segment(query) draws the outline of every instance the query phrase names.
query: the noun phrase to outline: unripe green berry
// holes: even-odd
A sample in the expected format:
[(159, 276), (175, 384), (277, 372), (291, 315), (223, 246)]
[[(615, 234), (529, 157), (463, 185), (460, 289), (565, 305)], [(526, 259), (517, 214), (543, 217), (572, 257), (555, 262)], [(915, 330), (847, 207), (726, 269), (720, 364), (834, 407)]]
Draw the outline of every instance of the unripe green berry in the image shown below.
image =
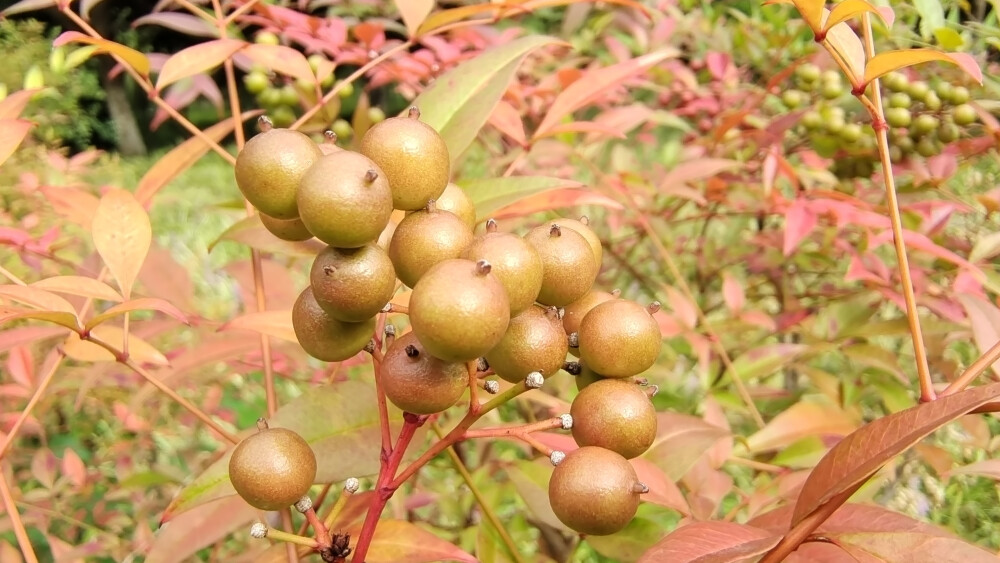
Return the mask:
[(300, 94), (292, 84), (287, 84), (280, 89), (280, 103), (289, 106), (294, 106), (299, 104)]
[(897, 107), (887, 109), (885, 113), (886, 121), (891, 127), (908, 127), (912, 121), (912, 117), (910, 111), (905, 108)]
[(893, 93), (889, 98), (889, 104), (888, 104), (890, 108), (904, 108), (909, 109), (911, 106), (911, 99), (909, 95), (901, 92)]
[(933, 111), (939, 111), (943, 103), (937, 93), (933, 91), (929, 91), (923, 100), (924, 104), (927, 109)]
[(924, 157), (929, 157), (937, 155), (940, 151), (940, 147), (935, 140), (928, 137), (924, 137), (917, 143), (916, 148), (917, 153)]
[(940, 123), (938, 118), (929, 114), (921, 114), (914, 119), (912, 130), (919, 135), (928, 134), (936, 130)]
[(374, 124), (380, 123), (386, 119), (386, 116), (384, 112), (381, 108), (376, 106), (369, 109), (368, 114), (369, 120)]
[(885, 76), (884, 83), (887, 88), (895, 92), (904, 92), (908, 89), (909, 81), (904, 74), (897, 72), (892, 72)]
[(343, 119), (338, 119), (332, 124), (331, 128), (338, 138), (343, 139), (350, 138), (353, 134), (353, 129), (350, 123)]
[(940, 142), (948, 144), (955, 141), (961, 136), (961, 131), (955, 123), (951, 122), (944, 122), (938, 130), (937, 135)]
[(282, 95), (280, 89), (272, 87), (267, 87), (256, 97), (261, 106), (265, 108), (274, 108), (281, 105)]
[(822, 97), (828, 100), (833, 100), (841, 97), (844, 93), (844, 89), (842, 83), (838, 82), (824, 82), (821, 89), (821, 93)]
[(910, 96), (915, 100), (922, 101), (930, 91), (930, 88), (926, 82), (922, 81), (915, 81), (910, 84), (907, 90)]
[(809, 111), (802, 115), (801, 122), (804, 127), (809, 130), (817, 130), (823, 126), (823, 118), (818, 111)]
[(782, 92), (782, 101), (784, 105), (790, 109), (795, 109), (802, 105), (806, 100), (805, 94), (799, 90), (792, 89)]
[(280, 38), (275, 33), (267, 31), (263, 31), (257, 33), (254, 38), (254, 42), (258, 44), (265, 45), (276, 45), (280, 44)]
[(952, 111), (954, 123), (960, 126), (966, 126), (976, 122), (978, 118), (978, 115), (976, 111), (971, 105), (964, 103), (956, 106)]
[(346, 99), (351, 97), (354, 92), (354, 87), (353, 82), (344, 84), (338, 92), (338, 96), (342, 99)]
[(270, 80), (265, 73), (258, 71), (253, 71), (244, 76), (243, 81), (248, 92), (255, 95), (261, 94), (266, 89), (270, 86)]
[(959, 105), (967, 103), (970, 99), (970, 94), (968, 89), (962, 86), (957, 86), (953, 88), (951, 93), (950, 100), (954, 105)]
[(810, 63), (805, 63), (796, 68), (795, 73), (796, 78), (806, 84), (810, 84), (820, 80), (821, 72), (817, 65)]
[(839, 134), (846, 142), (855, 143), (861, 139), (863, 135), (863, 130), (860, 124), (854, 123), (848, 123), (840, 130)]

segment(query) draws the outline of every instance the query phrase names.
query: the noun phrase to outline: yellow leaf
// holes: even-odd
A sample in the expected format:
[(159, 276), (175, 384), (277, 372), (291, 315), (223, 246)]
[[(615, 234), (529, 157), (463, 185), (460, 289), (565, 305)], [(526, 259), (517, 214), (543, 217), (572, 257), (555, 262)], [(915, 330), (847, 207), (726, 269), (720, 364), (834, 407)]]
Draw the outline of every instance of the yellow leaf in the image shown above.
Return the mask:
[(148, 76), (150, 71), (150, 62), (144, 54), (134, 49), (108, 40), (91, 37), (75, 31), (66, 31), (58, 37), (52, 44), (56, 47), (72, 42), (89, 44), (97, 46), (99, 52), (106, 52), (118, 56), (129, 66), (143, 76)]
[(906, 67), (926, 62), (939, 61), (955, 64), (976, 80), (981, 85), (983, 81), (983, 75), (981, 70), (973, 57), (965, 53), (948, 53), (931, 49), (909, 49), (905, 50), (888, 51), (878, 54), (870, 60), (865, 68), (864, 77), (866, 84), (890, 72)]
[[(887, 20), (883, 13), (876, 6), (865, 0), (844, 0), (835, 6), (828, 16), (824, 25), (824, 33), (834, 26), (867, 12), (873, 13), (883, 20), (889, 28), (892, 24), (891, 17)], [(890, 10), (889, 15), (893, 14)]]
[(847, 23), (842, 22), (834, 26), (827, 31), (826, 40), (847, 64), (853, 76), (851, 82), (856, 83), (861, 81), (865, 70), (865, 58), (864, 48), (860, 39)]
[(97, 208), (92, 225), (92, 234), (96, 249), (115, 278), (124, 297), (128, 299), (135, 280), (148, 252), (151, 241), (151, 228), (148, 216), (142, 206), (131, 192), (119, 189), (112, 189), (103, 196)]
[(395, 3), (410, 36), (415, 36), (419, 28), (434, 7), (436, 1), (432, 0), (396, 0)]
[[(67, 356), (75, 360), (85, 362), (101, 362), (116, 361), (114, 355), (99, 345), (81, 339), (77, 333), (71, 333), (63, 345), (63, 349)], [(138, 363), (144, 364), (146, 363), (163, 366), (169, 365), (167, 358), (149, 343), (131, 333), (128, 335), (129, 357)], [(101, 325), (90, 330), (93, 336), (117, 349), (121, 347), (124, 335), (121, 327), (110, 325)]]
[(823, 29), (822, 20), (825, 4), (824, 0), (792, 0), (792, 2), (799, 11), (803, 18), (812, 30), (817, 33)]

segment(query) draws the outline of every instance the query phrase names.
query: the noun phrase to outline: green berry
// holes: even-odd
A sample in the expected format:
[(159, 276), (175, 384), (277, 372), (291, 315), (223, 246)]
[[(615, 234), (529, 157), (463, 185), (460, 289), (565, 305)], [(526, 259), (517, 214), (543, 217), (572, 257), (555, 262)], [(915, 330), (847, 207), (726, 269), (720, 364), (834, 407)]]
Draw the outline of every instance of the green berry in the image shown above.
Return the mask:
[(280, 38), (275, 33), (267, 31), (263, 31), (256, 34), (254, 38), (254, 42), (258, 44), (267, 45), (276, 45), (280, 44)]
[(924, 157), (931, 157), (937, 155), (940, 151), (940, 147), (935, 140), (928, 137), (923, 138), (917, 143), (916, 148), (917, 153)]
[(811, 110), (802, 115), (801, 122), (804, 127), (809, 130), (817, 130), (823, 126), (823, 118), (818, 111)]
[(886, 121), (891, 127), (908, 127), (912, 121), (912, 117), (910, 112), (907, 108), (895, 107), (887, 109), (885, 113)]
[(903, 161), (904, 154), (903, 150), (898, 146), (889, 146), (889, 154), (891, 162), (896, 163)]
[(280, 89), (280, 103), (289, 106), (299, 105), (300, 95), (297, 89), (292, 84), (287, 84)]
[(790, 109), (795, 109), (802, 105), (806, 100), (806, 95), (800, 90), (791, 89), (783, 92), (782, 95), (782, 101), (784, 105)]
[(368, 114), (369, 120), (374, 124), (380, 123), (386, 119), (386, 116), (384, 112), (381, 108), (376, 106), (369, 109)]
[(960, 126), (966, 126), (974, 123), (978, 120), (978, 115), (975, 109), (970, 104), (963, 103), (953, 108), (953, 119), (955, 123)]
[(951, 122), (944, 122), (938, 130), (937, 135), (939, 140), (943, 143), (947, 144), (955, 141), (961, 136), (961, 131), (955, 123)]
[(904, 74), (897, 72), (892, 72), (885, 76), (884, 82), (886, 87), (890, 90), (896, 92), (904, 92), (908, 89), (909, 81)]
[(842, 83), (825, 81), (822, 86), (821, 93), (822, 97), (828, 100), (833, 100), (841, 97), (844, 93), (844, 89)]
[(904, 108), (909, 109), (911, 106), (911, 99), (909, 95), (901, 92), (893, 93), (889, 98), (889, 108)]
[(847, 123), (839, 132), (839, 134), (842, 139), (849, 143), (855, 143), (861, 140), (863, 136), (863, 130), (860, 124), (854, 123)]
[(257, 96), (257, 99), (261, 106), (265, 108), (273, 108), (281, 105), (282, 98), (280, 89), (272, 87), (268, 87)]
[(945, 101), (950, 102), (953, 94), (954, 87), (948, 82), (943, 81), (938, 83), (935, 87), (935, 91), (941, 100)]
[(841, 84), (842, 80), (842, 77), (841, 73), (835, 70), (827, 70), (822, 73), (821, 78), (821, 82), (828, 84)]
[(261, 94), (266, 89), (270, 86), (270, 80), (265, 73), (258, 71), (253, 71), (244, 76), (243, 81), (248, 92), (255, 95)]
[(962, 86), (954, 87), (951, 93), (950, 100), (954, 105), (959, 105), (967, 103), (970, 99), (970, 94), (968, 89)]
[(343, 139), (350, 138), (353, 134), (353, 129), (350, 123), (343, 119), (338, 119), (332, 124), (331, 128), (338, 138)]
[(820, 79), (821, 71), (817, 65), (810, 63), (805, 63), (796, 68), (795, 73), (796, 78), (802, 82), (808, 84), (814, 83)]
[(321, 64), (327, 60), (323, 55), (317, 53), (309, 56), (307, 60), (313, 73), (317, 72), (320, 64)]
[(915, 81), (909, 85), (907, 90), (910, 96), (915, 100), (921, 101), (924, 100), (927, 95), (930, 91), (929, 85), (923, 81)]
[(914, 119), (912, 130), (919, 135), (929, 134), (937, 129), (940, 123), (938, 118), (929, 114), (921, 114)]
[(937, 111), (941, 109), (942, 103), (941, 99), (935, 91), (929, 91), (923, 100), (924, 104), (927, 109), (933, 111)]
[(354, 92), (354, 87), (353, 83), (345, 83), (338, 92), (338, 96), (342, 99), (350, 98)]
[(291, 125), (296, 119), (296, 115), (294, 111), (290, 106), (284, 105), (278, 105), (269, 115), (275, 127), (283, 128)]

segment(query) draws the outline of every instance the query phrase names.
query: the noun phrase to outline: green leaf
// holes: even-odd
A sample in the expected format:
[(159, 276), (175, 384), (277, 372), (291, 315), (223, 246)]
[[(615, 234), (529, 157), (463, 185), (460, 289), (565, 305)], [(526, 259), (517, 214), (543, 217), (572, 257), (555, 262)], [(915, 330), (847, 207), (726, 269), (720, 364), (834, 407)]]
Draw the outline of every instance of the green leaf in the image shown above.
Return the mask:
[(766, 345), (749, 350), (736, 358), (733, 362), (729, 375), (733, 378), (737, 377), (745, 381), (752, 379), (769, 376), (793, 361), (802, 353), (810, 347), (803, 344), (779, 343)]
[[(308, 393), (282, 406), (268, 422), (271, 427), (289, 428), (300, 434), (313, 448), (318, 462), (317, 483), (334, 483), (353, 477), (364, 477), (378, 472), (381, 444), (377, 403), (373, 383), (349, 380), (314, 389)], [(210, 466), (188, 485), (175, 497), (163, 516), (164, 522), (188, 510), (211, 500), (235, 494), (228, 475), (228, 465), (232, 449)], [(403, 416), (399, 410), (390, 406), (390, 418), (397, 433)], [(422, 438), (419, 434), (414, 443), (419, 444)]]
[(548, 500), (548, 488), (553, 468), (547, 460), (540, 460), (535, 461), (521, 460), (507, 468), (508, 476), (533, 515), (540, 521), (559, 530), (572, 533), (570, 529), (563, 524), (554, 513)]
[(475, 206), (478, 221), (482, 221), (490, 217), (495, 211), (528, 197), (542, 192), (564, 188), (581, 187), (579, 183), (573, 181), (553, 177), (539, 176), (517, 176), (466, 180), (459, 183)]
[(436, 129), (443, 137), (448, 147), (453, 164), (475, 138), (502, 97), (522, 60), (529, 52), (543, 46), (558, 43), (556, 38), (534, 35), (520, 38), (485, 52), (475, 58), (465, 62), (440, 77), (412, 103), (421, 110), (421, 120)]
[(943, 4), (938, 0), (913, 0), (913, 5), (920, 17), (919, 30), (921, 35), (925, 40), (930, 38), (933, 33), (946, 26)]
[(933, 33), (938, 44), (943, 48), (951, 51), (961, 49), (965, 44), (965, 40), (959, 32), (951, 28), (945, 27), (940, 27), (942, 28), (935, 29)]
[(958, 66), (981, 85), (983, 81), (983, 74), (976, 61), (972, 56), (966, 53), (948, 53), (931, 49), (908, 49), (882, 52), (869, 60), (865, 67), (864, 78), (866, 84), (890, 72), (921, 63), (936, 61), (952, 63)]
[(668, 530), (665, 526), (643, 514), (653, 507), (641, 504), (639, 513), (624, 529), (614, 534), (603, 536), (588, 536), (586, 540), (597, 552), (616, 561), (624, 563), (631, 563), (639, 560), (642, 555), (665, 536)]

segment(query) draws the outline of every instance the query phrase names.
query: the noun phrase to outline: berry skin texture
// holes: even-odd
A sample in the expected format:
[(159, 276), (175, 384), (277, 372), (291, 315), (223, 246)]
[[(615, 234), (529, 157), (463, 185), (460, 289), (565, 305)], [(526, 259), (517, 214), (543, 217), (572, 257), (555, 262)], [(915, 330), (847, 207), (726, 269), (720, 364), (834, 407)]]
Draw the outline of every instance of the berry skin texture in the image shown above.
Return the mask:
[[(610, 293), (598, 290), (592, 290), (579, 299), (569, 304), (564, 307), (563, 323), (564, 329), (567, 335), (571, 334), (575, 332), (579, 332), (580, 325), (585, 315), (598, 304), (615, 299), (615, 296)], [(570, 349), (570, 353), (578, 357), (578, 348)]]
[(543, 276), (543, 268), (541, 260), (536, 250), (521, 238), (511, 233), (505, 233), (496, 231), (490, 232), (490, 224), (488, 223), (487, 232), (475, 238), (468, 248), (463, 253), (461, 257), (475, 261), (485, 260), (492, 265), (492, 272), (503, 285), (508, 297), (512, 317), (531, 307), (534, 303), (541, 289)]
[(436, 209), (449, 212), (459, 217), (468, 226), (470, 230), (475, 229), (477, 222), (477, 218), (474, 205), (462, 188), (453, 183), (449, 183), (443, 192), (435, 201)]
[(268, 428), (251, 435), (239, 443), (233, 451), (229, 464), (229, 476), (236, 491), (248, 504), (261, 510), (279, 510), (295, 503), (308, 492), (316, 477), (317, 461), (314, 452), (306, 441), (295, 432), (282, 428)]
[(596, 278), (599, 266), (594, 260), (594, 251), (585, 238), (570, 228), (562, 228), (557, 221), (541, 225), (528, 232), (524, 238), (538, 253), (543, 265), (543, 280), (537, 301), (545, 305), (561, 307), (569, 304), (585, 295), (591, 288)]
[(568, 340), (560, 321), (554, 311), (532, 306), (511, 319), (506, 332), (498, 344), (490, 351), (485, 354), (486, 360), (498, 376), (511, 383), (516, 383), (525, 379), (529, 373), (537, 371), (545, 377), (553, 375), (563, 366), (568, 350)]
[(382, 384), (387, 399), (402, 410), (415, 414), (433, 414), (446, 410), (458, 401), (468, 387), (468, 373), (465, 363), (445, 362), (431, 356), (417, 339), (412, 331), (394, 340), (392, 345), (386, 352), (381, 366)]
[(419, 120), (419, 112), (412, 108), (410, 115), (387, 119), (373, 126), (362, 138), (359, 151), (379, 165), (386, 173), (392, 192), (393, 208), (404, 210), (415, 210), (423, 208), (429, 200), (439, 197), (448, 184), (450, 176), (450, 158), (445, 141), (433, 128)]
[(395, 275), (391, 261), (385, 252), (373, 243), (354, 249), (340, 249), (328, 247), (318, 254), (310, 270), (310, 284), (317, 303), (331, 316), (339, 321), (355, 323), (365, 321), (375, 316), (392, 297), (395, 291)]
[(593, 370), (606, 377), (618, 378), (637, 375), (652, 366), (658, 357), (661, 346), (661, 334), (658, 324), (647, 309), (632, 301), (619, 299), (598, 304), (583, 317), (578, 334), (580, 358)]
[(591, 535), (609, 535), (623, 529), (635, 515), (640, 501), (640, 493), (636, 492), (636, 487), (642, 487), (631, 464), (623, 457), (616, 453), (600, 447), (586, 446), (570, 452), (554, 469), (549, 482), (548, 492), (550, 504), (555, 514), (563, 524), (580, 533)]
[(628, 459), (635, 458), (648, 450), (656, 437), (657, 421), (655, 408), (643, 388), (629, 380), (603, 379), (586, 386), (573, 401), (570, 413), (574, 421), (572, 432), (574, 438), (580, 446), (599, 446), (613, 451)]
[(302, 177), (297, 198), (300, 215), (304, 224), (315, 237), (329, 245), (340, 248), (357, 248), (376, 240), (389, 221), (392, 211), (392, 197), (385, 175), (377, 165), (362, 155), (349, 151), (340, 151), (320, 157)]
[(406, 215), (396, 228), (389, 245), (388, 253), (399, 279), (409, 287), (413, 288), (422, 276), (435, 264), (448, 259), (458, 258), (473, 241), (474, 236), (470, 228), (454, 214), (438, 210), (432, 202), (426, 209)]
[(293, 306), (292, 313), (293, 329), (302, 348), (311, 356), (322, 361), (329, 362), (343, 361), (355, 355), (365, 347), (373, 336), (376, 322), (374, 317), (359, 323), (346, 323), (336, 320), (320, 307), (315, 298), (311, 287), (307, 287), (300, 295)]
[(294, 242), (299, 242), (308, 240), (314, 237), (311, 234), (302, 222), (300, 218), (284, 219), (276, 219), (265, 214), (259, 212), (259, 218), (264, 227), (273, 235), (282, 240)]
[(236, 158), (235, 176), (238, 187), (249, 202), (261, 212), (276, 219), (293, 219), (299, 216), (297, 204), (297, 192), (301, 180), (308, 170), (322, 155), (316, 143), (306, 135), (296, 131), (274, 128), (258, 134), (249, 140)]
[(510, 320), (510, 311), (507, 296), (500, 281), (491, 273), (489, 264), (483, 261), (478, 262), (462, 259), (450, 259), (435, 265), (423, 276), (413, 289), (409, 304), (409, 315), (413, 331), (430, 354), (445, 361), (464, 362), (482, 357), (501, 341)]
[(594, 231), (590, 227), (588, 218), (585, 216), (578, 220), (562, 218), (558, 222), (561, 228), (573, 230), (583, 236), (590, 246), (593, 252), (596, 265), (600, 268), (603, 258), (603, 247), (600, 239)]

